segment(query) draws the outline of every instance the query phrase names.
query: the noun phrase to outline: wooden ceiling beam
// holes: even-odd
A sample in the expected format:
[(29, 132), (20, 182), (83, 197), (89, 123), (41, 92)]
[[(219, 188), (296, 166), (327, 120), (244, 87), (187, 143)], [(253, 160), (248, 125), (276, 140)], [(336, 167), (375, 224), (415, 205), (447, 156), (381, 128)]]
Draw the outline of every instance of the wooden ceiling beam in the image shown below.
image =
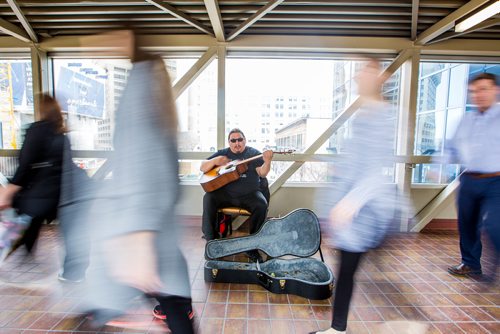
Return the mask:
[(185, 13), (168, 4), (163, 1), (155, 0), (145, 0), (145, 1), (167, 13), (183, 21), (192, 26), (209, 35), (213, 35), (212, 31), (198, 21), (194, 19)]
[(26, 18), (23, 13), (20, 7), (15, 0), (6, 0), (8, 4), (14, 13), (17, 18), (20, 22), (24, 29), (27, 33), (31, 40), (31, 41), (36, 43), (38, 42), (38, 38), (35, 32)]

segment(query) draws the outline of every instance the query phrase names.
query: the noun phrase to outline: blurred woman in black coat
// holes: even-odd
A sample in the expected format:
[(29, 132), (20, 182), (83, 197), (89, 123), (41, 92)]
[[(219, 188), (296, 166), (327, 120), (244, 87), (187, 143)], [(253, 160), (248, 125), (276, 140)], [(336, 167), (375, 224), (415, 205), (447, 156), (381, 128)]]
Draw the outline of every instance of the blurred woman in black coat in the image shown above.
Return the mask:
[(60, 106), (54, 98), (45, 94), (40, 97), (40, 121), (35, 122), (27, 129), (24, 142), (19, 155), (19, 165), (14, 176), (6, 187), (0, 190), (0, 209), (14, 207), (21, 214), (26, 214), (33, 218), (28, 229), (18, 245), (25, 245), (28, 252), (32, 252), (33, 248), (38, 237), (41, 225), (45, 220), (52, 221), (57, 215), (57, 209), (60, 195), (64, 140), (66, 130)]

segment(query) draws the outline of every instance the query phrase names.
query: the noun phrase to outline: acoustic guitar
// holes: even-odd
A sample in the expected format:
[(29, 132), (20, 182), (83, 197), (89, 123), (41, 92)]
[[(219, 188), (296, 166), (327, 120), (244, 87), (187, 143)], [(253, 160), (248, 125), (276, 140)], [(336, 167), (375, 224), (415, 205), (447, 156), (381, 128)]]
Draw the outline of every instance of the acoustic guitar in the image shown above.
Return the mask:
[[(216, 190), (226, 185), (239, 179), (241, 174), (244, 174), (248, 169), (248, 162), (261, 158), (264, 154), (260, 154), (253, 157), (243, 160), (234, 160), (223, 166), (217, 166), (205, 173), (201, 175), (199, 181), (203, 189), (207, 192), (211, 192)], [(294, 150), (290, 150), (286, 151), (273, 151), (274, 154), (288, 154), (293, 153)]]

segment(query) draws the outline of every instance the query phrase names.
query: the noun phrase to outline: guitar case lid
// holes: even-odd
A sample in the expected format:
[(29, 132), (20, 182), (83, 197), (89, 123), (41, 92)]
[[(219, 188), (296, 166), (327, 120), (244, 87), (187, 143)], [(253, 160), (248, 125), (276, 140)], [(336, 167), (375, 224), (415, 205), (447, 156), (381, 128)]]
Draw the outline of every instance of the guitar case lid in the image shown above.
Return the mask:
[(318, 251), (321, 241), (321, 235), (319, 221), (317, 217), (311, 210), (301, 208), (293, 211), (281, 218), (272, 218), (267, 220), (255, 234), (243, 237), (211, 240), (206, 244), (205, 251), (205, 257), (208, 259), (215, 259), (251, 250), (258, 249), (264, 252), (274, 258), (289, 255), (300, 257), (309, 257), (313, 255)]

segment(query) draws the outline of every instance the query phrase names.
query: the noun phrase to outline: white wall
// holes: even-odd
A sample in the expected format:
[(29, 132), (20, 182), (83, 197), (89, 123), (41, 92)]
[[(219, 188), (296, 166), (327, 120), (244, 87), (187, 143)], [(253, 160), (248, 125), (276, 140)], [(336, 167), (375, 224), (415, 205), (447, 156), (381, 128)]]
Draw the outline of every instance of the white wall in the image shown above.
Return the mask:
[[(271, 199), (269, 215), (274, 217), (284, 215), (297, 208), (305, 208), (314, 209), (315, 187), (300, 184), (282, 187)], [(202, 200), (204, 192), (199, 184), (182, 184), (182, 195), (179, 204), (179, 214), (190, 216), (202, 216)], [(412, 189), (411, 196), (412, 203), (414, 207), (415, 212), (417, 212), (438, 193), (440, 189), (436, 188), (419, 188)], [(453, 204), (441, 211), (436, 218), (443, 219), (456, 219), (456, 212)]]

